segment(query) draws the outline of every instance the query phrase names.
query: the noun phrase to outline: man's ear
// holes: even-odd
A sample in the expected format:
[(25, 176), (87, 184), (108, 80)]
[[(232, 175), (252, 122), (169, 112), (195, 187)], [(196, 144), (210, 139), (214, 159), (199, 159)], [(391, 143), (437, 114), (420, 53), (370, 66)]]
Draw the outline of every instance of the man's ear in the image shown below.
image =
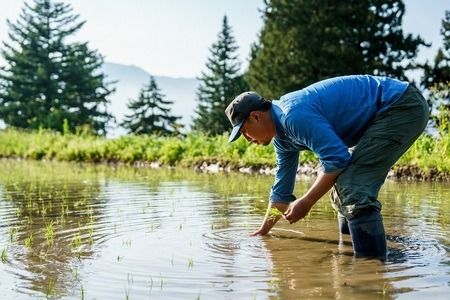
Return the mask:
[(255, 121), (259, 121), (261, 118), (260, 113), (262, 112), (258, 111), (252, 111), (251, 113), (250, 111), (249, 117)]

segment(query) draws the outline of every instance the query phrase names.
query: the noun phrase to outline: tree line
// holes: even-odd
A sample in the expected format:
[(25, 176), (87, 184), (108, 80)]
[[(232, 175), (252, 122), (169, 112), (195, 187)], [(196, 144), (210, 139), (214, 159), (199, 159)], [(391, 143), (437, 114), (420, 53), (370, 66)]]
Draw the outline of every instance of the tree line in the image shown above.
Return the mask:
[[(238, 47), (227, 17), (223, 17), (221, 29), (216, 40), (209, 48), (209, 54), (204, 70), (198, 78), (200, 83), (196, 94), (197, 106), (191, 129), (209, 134), (220, 134), (229, 130), (229, 123), (223, 112), (235, 95), (247, 90), (255, 90), (268, 99), (275, 99), (284, 94), (329, 77), (352, 74), (368, 74), (392, 76), (407, 81), (406, 71), (423, 69), (423, 75), (418, 85), (429, 92), (429, 103), (435, 125), (448, 133), (450, 117), (449, 89), (450, 73), (450, 10), (445, 12), (442, 21), (441, 32), (443, 47), (439, 49), (433, 61), (420, 64), (414, 62), (420, 46), (430, 46), (422, 37), (404, 33), (402, 27), (405, 6), (402, 0), (349, 0), (344, 4), (329, 0), (314, 1), (304, 0), (264, 0), (265, 7), (262, 12), (263, 26), (251, 48), (247, 70), (242, 70), (242, 64), (237, 54)], [(69, 4), (52, 0), (34, 0), (25, 4), (16, 23), (8, 21), (10, 41), (4, 42), (0, 51), (7, 65), (0, 67), (0, 119), (9, 127), (36, 129), (42, 128), (60, 131), (88, 131), (95, 134), (104, 135), (115, 120), (108, 110), (109, 96), (115, 91), (114, 84), (100, 70), (105, 58), (96, 50), (91, 50), (87, 42), (68, 42), (67, 38), (79, 31), (84, 24)], [(154, 77), (150, 76), (148, 83), (143, 86), (136, 98), (127, 102), (130, 112), (121, 124), (129, 133), (140, 134), (152, 133), (178, 135), (183, 131), (179, 116), (171, 115), (172, 100), (168, 100), (159, 87)]]

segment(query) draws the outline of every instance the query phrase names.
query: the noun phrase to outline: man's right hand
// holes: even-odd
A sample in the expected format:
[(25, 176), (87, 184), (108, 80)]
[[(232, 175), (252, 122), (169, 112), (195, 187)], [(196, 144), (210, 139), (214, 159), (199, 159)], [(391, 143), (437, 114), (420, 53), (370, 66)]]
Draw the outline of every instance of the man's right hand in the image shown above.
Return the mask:
[(252, 236), (263, 236), (267, 234), (270, 231), (262, 228), (260, 228), (250, 234)]
[(282, 214), (278, 215), (272, 216), (270, 211), (274, 208), (276, 208), (279, 212), (283, 213), (287, 210), (288, 206), (288, 204), (280, 203), (269, 203), (264, 220), (260, 228), (250, 234), (252, 236), (263, 236), (267, 234), (268, 234), (271, 229), (280, 218)]

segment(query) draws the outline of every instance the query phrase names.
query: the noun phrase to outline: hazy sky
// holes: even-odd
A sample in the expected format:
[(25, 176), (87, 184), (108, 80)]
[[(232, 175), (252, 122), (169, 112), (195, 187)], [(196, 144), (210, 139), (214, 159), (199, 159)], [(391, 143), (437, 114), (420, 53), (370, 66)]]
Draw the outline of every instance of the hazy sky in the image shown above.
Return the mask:
[[(175, 77), (197, 77), (204, 68), (210, 45), (216, 40), (225, 13), (228, 17), (239, 47), (239, 54), (244, 67), (248, 64), (247, 60), (251, 43), (255, 41), (262, 24), (260, 9), (264, 7), (263, 0), (131, 0), (123, 1), (101, 0), (67, 0), (81, 19), (88, 21), (74, 39), (88, 41), (91, 48), (98, 49), (108, 62), (136, 65), (155, 75), (165, 75)], [(450, 0), (405, 0), (406, 12), (404, 19), (404, 31), (407, 33), (420, 34), (426, 41), (434, 43), (431, 49), (422, 48), (419, 55), (421, 60), (433, 58), (442, 41), (439, 32), (444, 11), (450, 9)], [(6, 42), (8, 29), (6, 19), (16, 21), (24, 0), (0, 0), (0, 40)], [(1, 57), (0, 64), (4, 64)]]

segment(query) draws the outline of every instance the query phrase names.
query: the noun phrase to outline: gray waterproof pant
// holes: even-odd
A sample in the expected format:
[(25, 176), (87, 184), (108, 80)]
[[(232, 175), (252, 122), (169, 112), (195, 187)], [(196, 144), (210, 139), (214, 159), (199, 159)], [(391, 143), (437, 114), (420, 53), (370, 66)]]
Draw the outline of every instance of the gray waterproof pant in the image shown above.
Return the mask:
[[(354, 148), (350, 165), (339, 175), (331, 193), (332, 204), (339, 214), (339, 225), (341, 232), (345, 233), (347, 224), (352, 238), (354, 251), (356, 256), (376, 256), (382, 258), (386, 256), (385, 235), (380, 211), (382, 206), (378, 199), (378, 193), (390, 169), (394, 164), (410, 147), (423, 131), (427, 124), (429, 117), (428, 105), (422, 95), (416, 88), (409, 86), (403, 95), (386, 111), (377, 116)], [(366, 241), (378, 241), (376, 246)], [(373, 251), (374, 247), (382, 250)]]

